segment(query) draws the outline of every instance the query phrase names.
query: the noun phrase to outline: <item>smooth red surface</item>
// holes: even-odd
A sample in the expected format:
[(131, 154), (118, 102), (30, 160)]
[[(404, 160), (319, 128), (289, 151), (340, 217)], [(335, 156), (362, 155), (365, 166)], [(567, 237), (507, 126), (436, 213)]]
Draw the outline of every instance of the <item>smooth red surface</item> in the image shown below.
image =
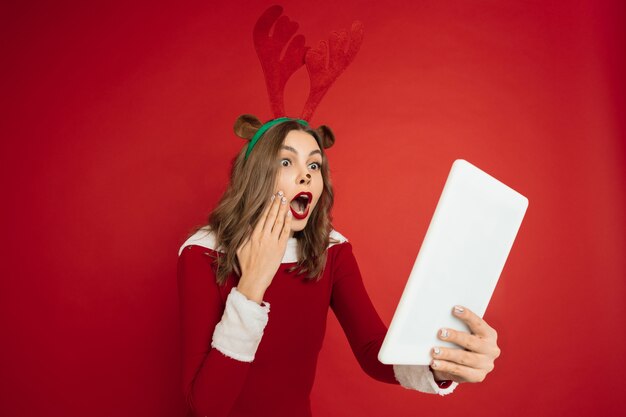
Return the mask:
[[(531, 204), (485, 318), (499, 331), (502, 356), (484, 384), (460, 386), (451, 397), (425, 396), (373, 381), (360, 370), (334, 317), (330, 318), (312, 399), (317, 416), (481, 415), (490, 416), (617, 415), (626, 408), (621, 385), (626, 369), (625, 303), (626, 249), (626, 128), (624, 120), (625, 12), (623, 1), (556, 1), (360, 2), (284, 2), (286, 14), (296, 21), (311, 45), (357, 18), (365, 24), (365, 39), (359, 55), (322, 102), (311, 122), (331, 125), (338, 140), (329, 155), (336, 194), (335, 227), (350, 239), (370, 294), (384, 321), (389, 323), (453, 160), (461, 156), (529, 197)], [(182, 408), (176, 270), (177, 249), (193, 225), (201, 224), (225, 187), (230, 161), (244, 143), (232, 134), (232, 123), (241, 112), (269, 118), (270, 110), (251, 35), (254, 22), (269, 2), (139, 3), (111, 2), (15, 2), (2, 5), (2, 136), (0, 147), (3, 234), (0, 288), (0, 415), (5, 416), (176, 416)], [(309, 83), (302, 69), (287, 86), (287, 111), (300, 113)]]

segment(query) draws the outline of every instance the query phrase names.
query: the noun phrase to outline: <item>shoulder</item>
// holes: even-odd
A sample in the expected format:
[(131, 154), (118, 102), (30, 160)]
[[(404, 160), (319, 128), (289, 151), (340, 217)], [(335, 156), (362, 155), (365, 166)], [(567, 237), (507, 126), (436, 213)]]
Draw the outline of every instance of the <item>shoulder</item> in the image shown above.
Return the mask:
[(329, 248), (338, 244), (344, 243), (348, 243), (348, 239), (343, 235), (337, 231), (333, 229), (330, 234), (330, 239)]
[(179, 249), (178, 253), (179, 257), (185, 247), (195, 245), (199, 246), (216, 251), (216, 242), (214, 233), (206, 226), (197, 231), (192, 235), (183, 243)]
[[(217, 249), (215, 235), (208, 226), (204, 226), (192, 235), (183, 243), (179, 249), (178, 253), (179, 257), (184, 248), (190, 246), (194, 245), (221, 252), (221, 251)], [(333, 229), (330, 234), (330, 240), (328, 248), (348, 242), (348, 240), (344, 235)], [(294, 257), (297, 245), (296, 238), (291, 238), (286, 251), (294, 253), (287, 253), (283, 262)]]
[(332, 255), (333, 262), (342, 261), (347, 257), (352, 257), (352, 245), (350, 241), (343, 235), (335, 230), (333, 230), (330, 235), (329, 254), (333, 254)]

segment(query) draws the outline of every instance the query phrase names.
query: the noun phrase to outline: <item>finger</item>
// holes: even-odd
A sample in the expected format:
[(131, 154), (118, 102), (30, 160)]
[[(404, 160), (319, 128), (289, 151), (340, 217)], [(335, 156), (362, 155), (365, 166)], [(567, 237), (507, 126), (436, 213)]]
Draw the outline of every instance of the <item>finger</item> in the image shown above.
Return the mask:
[(436, 381), (442, 381), (451, 380), (457, 382), (463, 382), (465, 381), (460, 381), (454, 376), (450, 374), (443, 372), (437, 371), (431, 368), (432, 371)]
[(292, 217), (293, 217), (290, 209), (288, 209), (286, 214), (285, 219), (279, 240), (283, 243), (287, 240), (290, 236)]
[(458, 345), (472, 352), (481, 353), (487, 353), (488, 349), (488, 343), (483, 339), (475, 335), (469, 334), (469, 333), (447, 328), (443, 328), (438, 333), (438, 338)]
[(281, 200), (279, 209), (272, 229), (272, 234), (278, 239), (282, 230), (286, 212), (289, 206), (285, 197), (284, 196)]
[(263, 226), (262, 230), (263, 234), (267, 234), (271, 233), (280, 204), (282, 198), (285, 198), (281, 190), (277, 194), (270, 207)]
[(274, 235), (277, 239), (282, 227), (283, 218), (285, 213), (285, 209), (288, 204), (286, 197), (282, 196), (279, 198), (277, 198), (277, 209), (275, 214), (271, 210), (267, 220), (270, 226), (270, 233)]
[(276, 195), (272, 193), (269, 203), (265, 204), (265, 206), (255, 225), (255, 226), (251, 234), (251, 236), (254, 240), (258, 239), (262, 231), (268, 214), (270, 209), (274, 202)]
[(457, 382), (482, 382), (485, 378), (487, 372), (483, 370), (469, 367), (452, 362), (437, 359), (432, 361), (430, 365), (431, 367), (439, 372), (450, 374), (452, 377), (451, 379)]
[(493, 366), (491, 361), (490, 363), (485, 355), (467, 351), (462, 349), (436, 347), (432, 349), (431, 353), (434, 359), (443, 360), (474, 368), (484, 369), (490, 371)]
[(453, 310), (453, 314), (467, 325), (473, 334), (480, 336), (480, 337), (495, 338), (497, 334), (494, 329), (487, 324), (483, 319), (465, 307), (461, 306), (455, 306)]

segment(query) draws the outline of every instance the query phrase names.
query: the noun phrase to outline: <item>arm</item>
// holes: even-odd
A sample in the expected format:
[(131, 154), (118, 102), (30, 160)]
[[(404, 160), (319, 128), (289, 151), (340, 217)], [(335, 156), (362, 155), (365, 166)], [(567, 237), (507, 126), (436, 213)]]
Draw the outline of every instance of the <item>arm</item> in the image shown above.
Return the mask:
[[(235, 291), (228, 296), (226, 303), (222, 300), (211, 265), (211, 258), (205, 254), (206, 249), (196, 246), (189, 246), (184, 249), (178, 260), (178, 284), (181, 318), (183, 381), (183, 390), (188, 407), (193, 411), (193, 415), (206, 416), (226, 416), (231, 409), (243, 386), (266, 322), (269, 306), (263, 307), (247, 299)], [(236, 313), (245, 310), (245, 322), (237, 319), (242, 316)]]
[(331, 299), (331, 305), (349, 341), (351, 347), (362, 369), (373, 378), (383, 382), (399, 384), (406, 388), (414, 389), (423, 392), (444, 395), (451, 392), (455, 388), (456, 383), (437, 384), (428, 366), (402, 365), (385, 365), (379, 362), (377, 356), (387, 331), (376, 311), (365, 289), (357, 262), (353, 254), (351, 244), (347, 242), (340, 245), (335, 261), (333, 273), (333, 287)]

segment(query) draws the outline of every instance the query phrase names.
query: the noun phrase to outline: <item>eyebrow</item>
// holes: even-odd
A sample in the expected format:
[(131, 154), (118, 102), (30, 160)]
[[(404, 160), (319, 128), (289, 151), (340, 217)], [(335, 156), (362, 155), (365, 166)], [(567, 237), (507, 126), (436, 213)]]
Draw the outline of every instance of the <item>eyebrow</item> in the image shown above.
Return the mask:
[[(292, 152), (298, 155), (298, 153), (296, 149), (290, 146), (284, 145), (281, 148)], [(310, 156), (314, 154), (320, 154), (321, 156), (321, 151), (318, 149), (310, 152), (309, 155)]]

